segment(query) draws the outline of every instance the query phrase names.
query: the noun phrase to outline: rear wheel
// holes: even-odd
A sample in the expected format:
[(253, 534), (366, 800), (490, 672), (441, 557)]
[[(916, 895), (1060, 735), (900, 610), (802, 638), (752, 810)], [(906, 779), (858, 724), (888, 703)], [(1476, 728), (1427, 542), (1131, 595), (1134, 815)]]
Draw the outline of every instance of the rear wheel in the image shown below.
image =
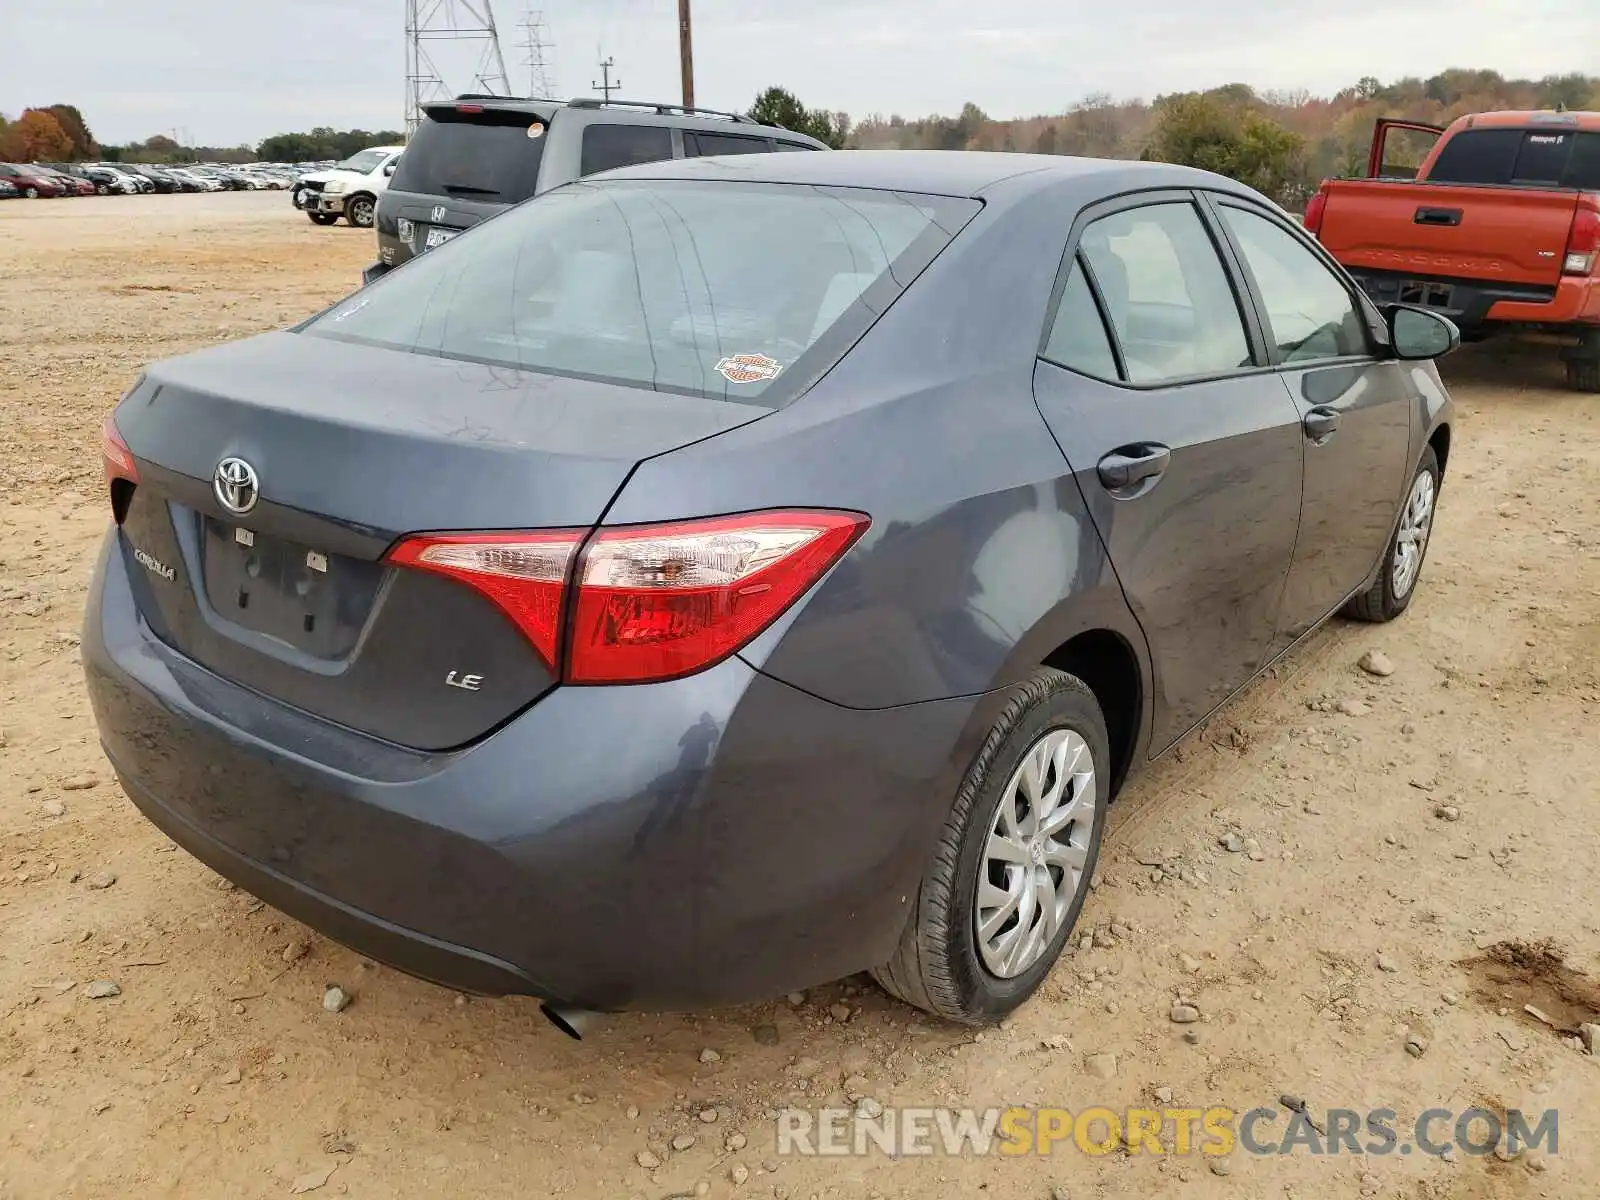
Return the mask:
[(1074, 676), (1041, 667), (1021, 686), (993, 726), (963, 782), (893, 959), (872, 973), (884, 989), (908, 1003), (952, 1020), (973, 1024), (998, 1021), (1024, 1002), (1047, 976), (1081, 911), (1098, 856), (1110, 776), (1109, 741), (1102, 713), (1090, 689)]
[(1566, 361), (1566, 374), (1568, 387), (1578, 391), (1592, 393), (1600, 393), (1600, 343), (1596, 344), (1597, 357), (1571, 358)]
[(96, 185), (96, 190), (98, 194), (104, 196), (110, 194), (110, 189), (109, 185), (103, 183)]
[(307, 215), (312, 222), (321, 226), (326, 226), (333, 225), (338, 219), (338, 214), (315, 212), (309, 212)]
[(370, 228), (374, 225), (375, 203), (372, 197), (364, 195), (357, 195), (348, 201), (345, 210), (345, 217), (351, 225), (360, 228)]
[(1387, 622), (1399, 616), (1408, 607), (1415, 590), (1429, 542), (1441, 476), (1436, 454), (1431, 446), (1425, 449), (1414, 476), (1378, 577), (1370, 589), (1350, 601), (1343, 610), (1346, 616), (1372, 622)]
[(39, 193), (36, 187), (30, 186), (25, 189), (24, 194), (26, 198), (33, 199), (38, 198)]

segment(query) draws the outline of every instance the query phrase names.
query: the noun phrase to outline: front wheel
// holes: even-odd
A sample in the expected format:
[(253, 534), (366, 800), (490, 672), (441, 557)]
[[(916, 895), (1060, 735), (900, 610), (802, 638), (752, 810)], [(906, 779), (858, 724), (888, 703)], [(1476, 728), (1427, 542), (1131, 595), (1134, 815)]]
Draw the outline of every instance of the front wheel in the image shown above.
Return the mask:
[(1110, 777), (1110, 750), (1104, 717), (1091, 690), (1075, 676), (1041, 667), (1020, 686), (989, 732), (960, 789), (914, 903), (910, 919), (892, 960), (872, 973), (883, 989), (908, 1003), (945, 1018), (969, 1024), (996, 1022), (1021, 1005), (1045, 979), (1066, 941), (1087, 896), (1100, 845)]
[(1442, 478), (1436, 454), (1430, 445), (1425, 449), (1410, 486), (1380, 572), (1372, 587), (1349, 602), (1344, 611), (1348, 617), (1378, 623), (1393, 620), (1405, 611), (1412, 599), (1429, 543), (1439, 488)]
[(372, 198), (364, 195), (359, 195), (350, 199), (346, 206), (345, 215), (350, 225), (360, 228), (370, 228), (374, 225), (375, 211), (375, 203)]
[(314, 212), (309, 212), (307, 215), (312, 222), (320, 226), (326, 226), (333, 225), (339, 219), (337, 214)]
[(27, 199), (37, 199), (39, 195), (37, 188), (29, 186), (31, 187), (26, 188), (24, 194)]

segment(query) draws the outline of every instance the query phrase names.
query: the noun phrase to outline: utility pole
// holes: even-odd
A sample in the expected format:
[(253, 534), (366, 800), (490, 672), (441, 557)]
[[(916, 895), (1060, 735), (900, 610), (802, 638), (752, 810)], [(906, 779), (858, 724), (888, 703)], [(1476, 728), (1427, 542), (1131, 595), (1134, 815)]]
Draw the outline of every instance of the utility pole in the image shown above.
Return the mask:
[(679, 20), (679, 33), (683, 106), (687, 109), (693, 109), (695, 101), (691, 19), (691, 0), (678, 0)]
[(612, 83), (610, 72), (615, 67), (614, 57), (607, 57), (599, 62), (602, 72), (603, 82), (599, 83), (591, 82), (591, 88), (602, 92), (606, 101), (609, 102), (612, 92), (621, 88), (622, 84), (619, 77), (616, 83)]

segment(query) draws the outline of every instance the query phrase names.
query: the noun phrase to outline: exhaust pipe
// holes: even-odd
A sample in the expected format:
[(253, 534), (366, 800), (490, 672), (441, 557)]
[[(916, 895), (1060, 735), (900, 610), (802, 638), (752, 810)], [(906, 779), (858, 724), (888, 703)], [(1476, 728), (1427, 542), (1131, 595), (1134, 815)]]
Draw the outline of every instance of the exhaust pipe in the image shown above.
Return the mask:
[(596, 1027), (603, 1018), (605, 1014), (585, 1009), (547, 1003), (541, 1003), (541, 1012), (557, 1029), (575, 1040), (582, 1040), (585, 1033)]

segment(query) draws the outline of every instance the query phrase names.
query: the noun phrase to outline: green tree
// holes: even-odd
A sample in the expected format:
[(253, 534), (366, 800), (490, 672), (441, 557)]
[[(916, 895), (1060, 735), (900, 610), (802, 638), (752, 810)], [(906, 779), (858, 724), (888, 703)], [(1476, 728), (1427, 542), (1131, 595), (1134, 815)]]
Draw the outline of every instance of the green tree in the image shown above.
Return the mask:
[(1581, 110), (1590, 102), (1592, 83), (1591, 79), (1579, 72), (1565, 75), (1546, 77), (1538, 82), (1539, 102), (1541, 106), (1554, 109)]
[(1303, 139), (1256, 111), (1229, 104), (1215, 95), (1187, 94), (1164, 97), (1157, 105), (1155, 128), (1142, 156), (1148, 160), (1176, 163), (1204, 169), (1233, 178), (1285, 203), (1298, 199), (1295, 193), (1305, 186)]
[(759, 95), (749, 111), (750, 118), (761, 123), (787, 129), (814, 137), (834, 149), (843, 149), (849, 130), (848, 117), (820, 110), (808, 110), (792, 93), (781, 87), (771, 87)]
[(70, 158), (74, 161), (90, 160), (98, 156), (99, 149), (80, 111), (76, 106), (68, 104), (54, 104), (43, 110), (51, 113), (71, 141), (73, 148)]
[(374, 145), (399, 145), (405, 143), (405, 135), (398, 131), (369, 131), (358, 129), (338, 131), (328, 127), (316, 127), (308, 132), (278, 134), (263, 140), (255, 150), (262, 160), (284, 162), (299, 162), (329, 159), (342, 160)]

